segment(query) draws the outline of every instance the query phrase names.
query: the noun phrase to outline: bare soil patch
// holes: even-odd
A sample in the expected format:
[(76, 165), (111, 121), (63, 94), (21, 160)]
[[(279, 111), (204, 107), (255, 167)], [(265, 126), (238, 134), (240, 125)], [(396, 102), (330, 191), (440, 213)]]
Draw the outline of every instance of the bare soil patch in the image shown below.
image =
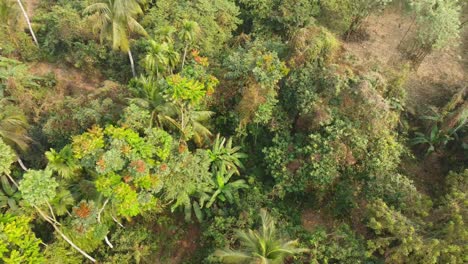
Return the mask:
[[(406, 85), (406, 89), (408, 94), (408, 105), (409, 109), (417, 109), (428, 104), (437, 104), (449, 97), (467, 82), (465, 56), (468, 34), (466, 29), (463, 35), (465, 44), (448, 48), (444, 50), (436, 51), (426, 57), (420, 66), (417, 71), (411, 73), (408, 81)], [(356, 58), (358, 64), (371, 67), (371, 66), (386, 65), (398, 68), (403, 67), (404, 62), (397, 48), (409, 27), (412, 22), (410, 18), (401, 14), (400, 10), (390, 9), (383, 13), (370, 16), (364, 25), (369, 35), (369, 40), (361, 42), (350, 42), (344, 43), (345, 49)]]
[(301, 217), (301, 221), (303, 226), (307, 231), (311, 232), (315, 230), (318, 226), (324, 227), (330, 230), (333, 228), (334, 224), (333, 218), (329, 216), (321, 210), (307, 209), (305, 210), (304, 210)]
[(54, 75), (57, 82), (56, 84), (57, 90), (62, 91), (68, 95), (80, 94), (86, 92), (94, 91), (105, 80), (98, 71), (91, 75), (77, 69), (61, 64), (53, 64), (42, 62), (37, 62), (29, 64), (30, 70), (31, 73), (38, 76), (45, 76), (52, 73)]

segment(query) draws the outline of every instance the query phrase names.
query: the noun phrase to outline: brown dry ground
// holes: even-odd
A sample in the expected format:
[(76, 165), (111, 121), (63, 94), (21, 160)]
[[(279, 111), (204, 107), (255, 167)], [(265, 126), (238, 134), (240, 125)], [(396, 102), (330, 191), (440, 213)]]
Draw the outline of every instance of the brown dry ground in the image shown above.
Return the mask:
[[(439, 105), (464, 85), (466, 85), (467, 79), (467, 46), (468, 30), (465, 30), (461, 37), (464, 38), (464, 44), (437, 51), (427, 56), (418, 69), (410, 74), (406, 87), (408, 95), (408, 108), (411, 110), (421, 110), (421, 106), (429, 104)], [(390, 9), (381, 14), (369, 17), (365, 24), (369, 36), (369, 40), (362, 42), (352, 42), (344, 43), (345, 49), (351, 54), (355, 55), (359, 63), (369, 66), (386, 64), (397, 68), (402, 67), (404, 62), (401, 57), (397, 47), (412, 22), (410, 18), (401, 14), (398, 10)]]
[(61, 90), (69, 94), (75, 94), (86, 93), (95, 90), (104, 80), (101, 74), (97, 70), (91, 75), (72, 67), (66, 65), (60, 64), (55, 64), (44, 62), (36, 62), (28, 64), (28, 65), (32, 74), (39, 76), (44, 76), (48, 74), (53, 74), (57, 82), (56, 86)]

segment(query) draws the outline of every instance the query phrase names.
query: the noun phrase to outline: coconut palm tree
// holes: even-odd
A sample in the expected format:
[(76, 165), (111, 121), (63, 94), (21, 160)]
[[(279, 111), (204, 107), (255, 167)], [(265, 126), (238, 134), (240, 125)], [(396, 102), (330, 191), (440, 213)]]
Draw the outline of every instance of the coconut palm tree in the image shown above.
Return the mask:
[(26, 150), (31, 139), (27, 136), (27, 132), (28, 124), (26, 118), (23, 114), (20, 109), (12, 105), (8, 104), (6, 99), (0, 99), (0, 136), (3, 140), (3, 141), (11, 146), (16, 147), (22, 150)]
[(237, 231), (237, 237), (240, 241), (241, 247), (239, 250), (218, 250), (215, 252), (215, 256), (219, 257), (223, 263), (270, 264), (283, 264), (286, 257), (309, 251), (306, 249), (298, 248), (298, 240), (287, 240), (280, 237), (273, 218), (268, 214), (266, 210), (262, 209), (260, 212), (262, 224), (259, 230)]
[(134, 33), (146, 36), (148, 35), (144, 28), (139, 24), (135, 18), (143, 13), (142, 5), (146, 3), (146, 0), (108, 0), (107, 2), (103, 2), (92, 4), (85, 9), (83, 13), (90, 16), (90, 19), (94, 21), (94, 26), (93, 30), (99, 30), (101, 43), (104, 40), (112, 40), (112, 48), (115, 50), (119, 50), (128, 54), (131, 65), (133, 77), (136, 77), (136, 74), (133, 57), (131, 51), (129, 42), (131, 33)]
[(206, 123), (210, 120), (214, 113), (215, 112), (203, 110), (196, 110), (190, 107), (182, 106), (176, 110), (178, 110), (178, 116), (179, 124), (178, 128), (179, 128), (184, 140), (188, 140), (193, 139), (194, 142), (199, 146), (203, 145), (203, 142), (208, 139), (212, 134), (210, 130), (206, 127)]
[(145, 68), (152, 74), (156, 73), (156, 78), (159, 78), (159, 74), (160, 70), (164, 70), (168, 64), (168, 59), (166, 55), (167, 51), (168, 51), (169, 47), (167, 43), (157, 43), (157, 42), (153, 40), (149, 40), (148, 42), (149, 46), (148, 48), (148, 52), (144, 60)]
[(181, 69), (183, 70), (188, 50), (189, 46), (192, 45), (193, 41), (194, 41), (196, 36), (199, 34), (200, 30), (199, 24), (193, 21), (184, 21), (181, 29), (179, 33), (179, 38), (185, 43), (183, 56), (182, 59), (182, 64)]
[(145, 67), (149, 72), (151, 74), (156, 74), (156, 78), (159, 78), (159, 73), (162, 71), (167, 74), (172, 74), (172, 72), (179, 60), (179, 54), (174, 49), (174, 48), (170, 42), (165, 42), (159, 43), (154, 40), (149, 40), (148, 52), (144, 60)]
[(135, 103), (140, 106), (149, 110), (151, 114), (150, 127), (156, 126), (159, 127), (177, 127), (177, 122), (173, 119), (177, 116), (177, 111), (174, 104), (166, 101), (158, 83), (153, 77), (148, 77), (140, 76), (137, 80), (137, 86), (136, 92), (137, 98), (132, 98), (131, 102)]

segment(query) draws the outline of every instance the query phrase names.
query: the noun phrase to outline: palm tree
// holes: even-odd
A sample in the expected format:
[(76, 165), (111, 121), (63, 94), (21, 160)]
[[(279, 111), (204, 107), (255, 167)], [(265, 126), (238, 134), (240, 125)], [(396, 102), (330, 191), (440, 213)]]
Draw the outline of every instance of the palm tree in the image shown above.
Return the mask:
[(134, 62), (129, 43), (131, 33), (135, 33), (146, 36), (148, 35), (144, 28), (134, 18), (143, 13), (142, 5), (146, 3), (146, 0), (109, 0), (106, 2), (96, 3), (89, 6), (82, 12), (86, 15), (91, 15), (91, 18), (94, 22), (94, 30), (99, 30), (101, 43), (105, 39), (112, 41), (112, 48), (115, 50), (119, 50), (128, 54), (131, 65), (133, 77), (136, 77)]
[(173, 44), (174, 40), (173, 36), (177, 29), (171, 26), (164, 26), (162, 27), (156, 31), (156, 34), (159, 40), (166, 42), (170, 44)]
[(169, 62), (168, 61), (168, 57), (167, 59), (166, 54), (169, 48), (167, 43), (157, 43), (157, 42), (153, 40), (149, 40), (149, 45), (148, 52), (144, 60), (145, 66), (148, 71), (152, 74), (156, 73), (156, 78), (159, 78), (159, 71), (165, 69)]
[(156, 78), (159, 78), (160, 71), (165, 71), (165, 73), (172, 74), (172, 72), (179, 60), (179, 54), (174, 50), (173, 46), (169, 42), (165, 42), (159, 43), (154, 40), (150, 40), (149, 43), (148, 53), (147, 54), (144, 61), (146, 69), (152, 74), (156, 73)]
[(72, 145), (68, 145), (58, 152), (53, 149), (45, 153), (48, 161), (47, 168), (58, 173), (62, 178), (69, 179), (76, 175), (77, 172), (80, 168), (73, 156), (73, 152), (71, 146)]
[(200, 29), (199, 24), (193, 21), (184, 21), (182, 27), (179, 34), (179, 38), (185, 43), (181, 69), (183, 70), (189, 46), (192, 44), (195, 39), (196, 35), (200, 32)]
[(203, 110), (196, 110), (190, 107), (183, 107), (178, 108), (179, 118), (179, 125), (178, 127), (184, 139), (187, 140), (193, 139), (195, 143), (199, 146), (203, 145), (203, 142), (208, 139), (212, 134), (209, 129), (204, 124), (209, 121), (215, 112)]
[(279, 237), (273, 218), (268, 214), (266, 210), (262, 209), (260, 213), (262, 221), (262, 227), (258, 230), (238, 231), (237, 236), (240, 241), (241, 246), (241, 250), (217, 250), (214, 255), (221, 258), (222, 262), (227, 263), (275, 264), (283, 264), (286, 257), (309, 251), (306, 249), (298, 248), (298, 241), (296, 240), (288, 241)]
[(137, 80), (137, 98), (132, 98), (131, 102), (135, 103), (144, 108), (148, 109), (151, 113), (150, 128), (155, 125), (159, 127), (177, 127), (177, 122), (173, 119), (177, 116), (177, 111), (175, 105), (170, 102), (167, 102), (163, 96), (163, 94), (157, 81), (152, 77), (148, 77), (140, 76)]
[(19, 149), (23, 150), (27, 149), (30, 139), (27, 135), (27, 131), (28, 125), (26, 118), (23, 114), (20, 109), (12, 105), (8, 104), (6, 99), (2, 99), (0, 102), (0, 136), (4, 141), (6, 143), (12, 146), (18, 147)]
[(209, 138), (212, 135), (208, 128), (204, 125), (211, 117), (214, 113), (210, 111), (198, 110), (195, 109), (185, 102), (166, 100), (164, 93), (161, 89), (162, 85), (152, 77), (148, 77), (140, 76), (137, 80), (137, 96), (140, 98), (133, 98), (131, 101), (143, 107), (146, 107), (151, 113), (150, 127), (153, 127), (154, 124), (159, 127), (166, 127), (178, 131), (181, 135), (183, 140), (188, 140), (193, 139), (196, 144), (201, 145), (204, 140)]

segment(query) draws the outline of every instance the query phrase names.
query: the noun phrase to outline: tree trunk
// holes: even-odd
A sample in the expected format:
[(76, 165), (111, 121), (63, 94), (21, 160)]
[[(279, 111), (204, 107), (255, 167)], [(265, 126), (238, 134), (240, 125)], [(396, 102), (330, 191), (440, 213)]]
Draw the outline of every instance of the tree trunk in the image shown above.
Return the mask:
[(129, 47), (128, 54), (132, 70), (133, 77), (136, 77), (136, 73), (134, 63), (133, 57), (131, 51), (131, 50)]
[(22, 158), (17, 157), (19, 158), (17, 160), (21, 168), (25, 171), (29, 170), (28, 169), (24, 164), (21, 159)]
[(403, 42), (405, 41), (408, 34), (412, 28), (416, 20), (416, 15), (415, 15), (412, 20), (410, 24), (410, 25), (406, 31), (404, 35), (397, 46), (397, 49), (400, 49)]
[(187, 44), (184, 49), (183, 59), (182, 62), (181, 71), (183, 70), (186, 58), (188, 46), (188, 44)]
[(25, 11), (24, 7), (21, 2), (21, 0), (17, 0), (18, 3), (22, 11), (28, 25), (29, 29), (30, 32), (36, 45), (39, 47), (39, 44), (37, 39), (33, 30), (28, 16), (26, 11)]

